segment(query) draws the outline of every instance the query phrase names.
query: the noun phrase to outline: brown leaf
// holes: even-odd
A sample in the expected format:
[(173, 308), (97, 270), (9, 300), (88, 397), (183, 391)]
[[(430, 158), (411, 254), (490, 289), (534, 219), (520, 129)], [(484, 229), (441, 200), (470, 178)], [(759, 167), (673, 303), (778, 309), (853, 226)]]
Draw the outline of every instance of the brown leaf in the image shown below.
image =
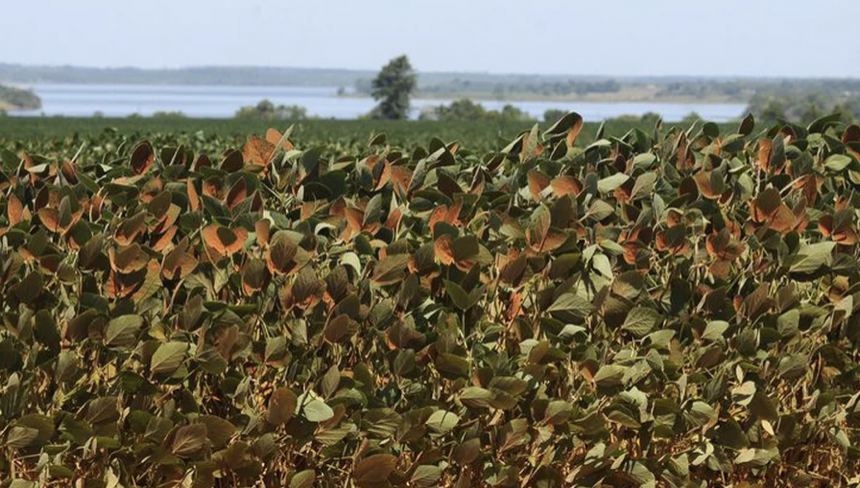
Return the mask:
[(537, 202), (541, 201), (541, 192), (550, 185), (550, 178), (546, 175), (535, 170), (533, 170), (528, 173), (528, 187), (533, 199)]
[(251, 135), (246, 144), (242, 155), (244, 162), (264, 167), (268, 166), (275, 149), (275, 145), (254, 135)]
[(396, 466), (398, 459), (394, 456), (386, 454), (376, 454), (362, 459), (355, 467), (353, 473), (356, 483), (362, 486), (366, 486), (376, 483), (380, 483), (388, 479)]
[(132, 152), (130, 163), (132, 170), (136, 175), (143, 175), (151, 168), (155, 160), (155, 152), (149, 141), (142, 141), (136, 145)]
[(267, 412), (267, 421), (271, 424), (277, 426), (284, 424), (292, 418), (296, 410), (298, 402), (297, 397), (293, 391), (286, 387), (282, 387), (275, 390), (270, 397)]
[(217, 257), (230, 256), (241, 250), (248, 236), (248, 231), (241, 227), (232, 229), (216, 224), (211, 224), (203, 229), (202, 234), (203, 241), (210, 253), (214, 253)]
[(26, 219), (29, 220), (29, 211), (23, 206), (21, 202), (14, 193), (9, 195), (7, 206), (7, 214), (10, 227), (14, 226)]
[(583, 187), (581, 183), (575, 178), (571, 176), (563, 175), (553, 179), (550, 183), (553, 189), (554, 194), (558, 197), (562, 197), (568, 195), (576, 196), (582, 191)]
[(246, 183), (244, 178), (239, 178), (230, 189), (226, 197), (225, 203), (230, 210), (232, 210), (247, 198), (247, 190)]

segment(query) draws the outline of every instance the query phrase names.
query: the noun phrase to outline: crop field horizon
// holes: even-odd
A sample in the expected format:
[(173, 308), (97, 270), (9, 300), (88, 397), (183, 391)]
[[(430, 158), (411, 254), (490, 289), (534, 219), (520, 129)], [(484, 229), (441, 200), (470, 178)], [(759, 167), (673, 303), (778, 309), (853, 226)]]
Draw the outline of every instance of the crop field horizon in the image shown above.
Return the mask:
[[(546, 130), (553, 122), (519, 121), (397, 121), (375, 120), (320, 120), (282, 121), (193, 118), (181, 117), (177, 118), (37, 117), (17, 117), (0, 117), (0, 145), (25, 147), (30, 144), (48, 140), (65, 140), (70, 143), (74, 139), (107, 139), (119, 137), (133, 139), (156, 139), (160, 137), (180, 139), (189, 143), (210, 139), (223, 141), (234, 146), (241, 146), (250, 135), (263, 133), (273, 126), (283, 130), (291, 127), (293, 136), (310, 145), (365, 145), (374, 134), (385, 133), (388, 143), (399, 146), (425, 145), (434, 137), (450, 142), (459, 142), (473, 150), (490, 151), (504, 146), (521, 132), (530, 129), (537, 123)], [(655, 128), (652, 121), (611, 120), (604, 122), (584, 122), (578, 140), (582, 143), (591, 143), (602, 126), (605, 135), (619, 137), (635, 128), (652, 134)], [(717, 124), (721, 131), (736, 131), (739, 122)], [(687, 129), (691, 123), (664, 123), (666, 128), (675, 127)]]

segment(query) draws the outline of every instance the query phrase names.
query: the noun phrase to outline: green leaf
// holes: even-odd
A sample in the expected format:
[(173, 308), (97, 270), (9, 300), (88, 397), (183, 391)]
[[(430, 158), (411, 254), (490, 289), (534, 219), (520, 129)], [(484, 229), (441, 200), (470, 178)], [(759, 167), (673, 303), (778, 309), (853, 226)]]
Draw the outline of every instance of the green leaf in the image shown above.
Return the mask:
[(724, 321), (710, 321), (707, 325), (702, 335), (702, 339), (712, 341), (717, 341), (723, 338), (725, 333), (729, 327), (729, 323)]
[(749, 410), (758, 417), (762, 419), (774, 422), (779, 419), (777, 408), (773, 400), (761, 391), (757, 391), (753, 396), (749, 404)]
[(737, 450), (745, 448), (749, 446), (749, 440), (741, 427), (735, 419), (731, 417), (729, 419), (719, 425), (717, 429), (716, 436), (717, 442), (720, 444)]
[(488, 390), (478, 387), (467, 387), (460, 392), (459, 397), (461, 402), (465, 405), (475, 408), (488, 408), (495, 397), (495, 394)]
[(611, 215), (613, 215), (615, 211), (615, 207), (604, 201), (599, 199), (595, 199), (589, 208), (588, 214), (598, 221), (602, 221), (603, 220)]
[(557, 312), (555, 313), (562, 312), (569, 313), (576, 317), (583, 319), (592, 311), (593, 307), (589, 301), (573, 293), (564, 293), (557, 298), (547, 310), (549, 313)]
[(830, 170), (838, 172), (843, 170), (850, 165), (854, 160), (849, 156), (841, 154), (833, 154), (826, 159), (825, 163), (825, 167)]
[(381, 219), (382, 213), (382, 194), (377, 194), (369, 201), (365, 209), (362, 226), (366, 226), (377, 222)]
[(454, 239), (451, 244), (453, 256), (455, 261), (460, 262), (467, 260), (477, 255), (480, 250), (480, 246), (477, 237), (473, 235), (468, 235)]
[(814, 273), (822, 268), (826, 268), (830, 266), (833, 259), (832, 252), (836, 246), (836, 242), (829, 241), (803, 246), (794, 258), (792, 263), (789, 268), (790, 273), (806, 274), (810, 274)]
[(637, 306), (630, 310), (621, 328), (638, 337), (643, 337), (649, 333), (661, 322), (662, 318), (660, 314), (655, 310), (651, 308), (641, 306)]
[(623, 173), (617, 173), (607, 177), (599, 180), (597, 184), (598, 186), (598, 191), (602, 194), (608, 193), (613, 191), (624, 184), (629, 180), (629, 176)]
[(58, 478), (74, 478), (75, 474), (71, 469), (65, 466), (58, 464), (51, 464), (48, 468), (48, 472), (51, 478), (55, 479)]
[(778, 365), (778, 369), (780, 376), (787, 380), (791, 380), (796, 379), (802, 376), (808, 371), (809, 359), (805, 354), (799, 353), (785, 356), (780, 359)]
[(297, 398), (298, 410), (304, 418), (311, 422), (318, 423), (327, 421), (334, 417), (334, 412), (323, 400), (319, 398), (311, 391), (307, 391)]
[(606, 255), (597, 253), (592, 258), (592, 267), (602, 275), (606, 278), (611, 279), (613, 278), (613, 273), (611, 264), (608, 257)]
[(137, 315), (123, 315), (110, 320), (105, 331), (104, 338), (105, 345), (112, 347), (130, 347), (136, 343), (136, 336), (143, 324), (143, 318)]
[(220, 448), (225, 446), (236, 432), (236, 427), (230, 422), (220, 417), (213, 415), (202, 415), (197, 418), (198, 422), (206, 425), (207, 429), (207, 437), (214, 448)]
[(800, 319), (801, 315), (799, 310), (795, 309), (792, 309), (780, 315), (777, 319), (777, 329), (779, 332), (781, 337), (788, 338), (795, 336), (799, 331)]
[(778, 456), (778, 451), (776, 450), (747, 448), (739, 451), (734, 460), (734, 464), (739, 465), (747, 465), (755, 467), (763, 467)]
[(443, 410), (437, 410), (429, 417), (425, 423), (429, 429), (438, 434), (444, 435), (454, 429), (458, 424), (460, 420), (459, 416), (451, 412)]
[(641, 174), (635, 181), (631, 194), (631, 200), (635, 201), (649, 196), (653, 190), (657, 179), (657, 174), (651, 171)]
[(461, 310), (466, 310), (470, 308), (471, 304), (468, 293), (461, 287), (457, 284), (448, 280), (443, 280), (446, 291), (456, 307)]
[(620, 385), (628, 368), (620, 365), (605, 365), (600, 367), (593, 379), (595, 384), (601, 387), (608, 387)]
[(410, 480), (410, 486), (417, 488), (430, 488), (436, 486), (442, 474), (443, 470), (437, 466), (425, 465), (420, 465), (415, 470)]
[(435, 364), (436, 368), (441, 372), (454, 376), (464, 377), (464, 378), (468, 377), (470, 369), (470, 364), (468, 360), (462, 357), (449, 353), (443, 353), (436, 357)]
[(117, 422), (120, 417), (120, 413), (118, 409), (118, 397), (114, 396), (108, 396), (91, 400), (87, 407), (86, 420), (91, 424), (96, 425)]
[(292, 477), (290, 481), (289, 488), (312, 488), (316, 479), (316, 472), (312, 469), (306, 469), (308, 470), (301, 471), (297, 473)]
[(190, 458), (200, 453), (207, 444), (207, 428), (205, 424), (200, 423), (182, 427), (180, 427), (176, 432), (170, 447), (170, 452), (180, 458)]
[(378, 262), (374, 270), (372, 279), (375, 284), (381, 286), (393, 284), (398, 282), (403, 278), (404, 272), (410, 257), (408, 254), (397, 254), (390, 255)]
[(757, 390), (754, 382), (750, 381), (747, 381), (735, 388), (731, 392), (732, 400), (739, 405), (746, 406), (751, 402)]
[(17, 433), (10, 432), (7, 437), (7, 443), (10, 447), (17, 448), (35, 446), (41, 446), (49, 442), (55, 433), (55, 426), (52, 418), (41, 414), (28, 414), (23, 416), (13, 423), (13, 430), (17, 430)]
[(174, 341), (161, 344), (152, 356), (150, 364), (150, 369), (153, 374), (171, 374), (177, 370), (185, 358), (185, 354), (188, 348), (188, 344), (184, 342), (178, 342)]
[(560, 400), (556, 400), (549, 403), (544, 414), (544, 421), (551, 425), (560, 425), (568, 421), (573, 413), (573, 405), (566, 401)]

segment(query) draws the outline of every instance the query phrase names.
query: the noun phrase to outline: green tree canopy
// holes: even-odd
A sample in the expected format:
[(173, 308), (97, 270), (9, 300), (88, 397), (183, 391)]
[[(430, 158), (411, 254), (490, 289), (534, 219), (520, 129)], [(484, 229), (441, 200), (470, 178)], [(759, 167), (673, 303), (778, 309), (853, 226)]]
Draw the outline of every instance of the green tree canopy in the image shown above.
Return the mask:
[(269, 99), (263, 99), (255, 106), (244, 106), (239, 109), (233, 117), (243, 119), (282, 120), (303, 120), (308, 118), (306, 107), (295, 105), (288, 106), (282, 105), (275, 106)]
[(403, 55), (391, 60), (387, 65), (382, 68), (372, 83), (372, 95), (379, 103), (371, 113), (371, 118), (397, 120), (407, 119), (410, 106), (410, 97), (416, 86), (416, 76), (407, 57)]
[(566, 110), (558, 109), (547, 109), (544, 113), (543, 117), (544, 121), (552, 123), (558, 120), (568, 112)]
[(0, 109), (37, 109), (41, 108), (41, 99), (34, 93), (30, 90), (15, 87), (0, 85)]
[(447, 121), (523, 121), (532, 120), (531, 116), (526, 112), (512, 105), (507, 104), (500, 110), (488, 110), (484, 106), (469, 99), (463, 99), (457, 100), (448, 105), (440, 105), (424, 111), (421, 115), (421, 119)]

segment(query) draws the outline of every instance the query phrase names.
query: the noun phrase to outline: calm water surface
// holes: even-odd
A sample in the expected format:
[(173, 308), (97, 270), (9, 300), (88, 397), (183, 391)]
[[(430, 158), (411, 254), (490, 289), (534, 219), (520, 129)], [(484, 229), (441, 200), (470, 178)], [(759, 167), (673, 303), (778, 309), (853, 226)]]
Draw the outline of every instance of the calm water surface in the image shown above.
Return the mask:
[[(239, 107), (255, 104), (266, 97), (277, 105), (303, 105), (310, 115), (326, 118), (353, 119), (370, 111), (376, 103), (370, 98), (338, 97), (336, 87), (244, 86), (78, 85), (32, 85), (33, 90), (42, 98), (43, 108), (37, 111), (15, 112), (22, 115), (92, 116), (96, 111), (110, 117), (123, 117), (133, 114), (148, 116), (160, 111), (180, 111), (191, 117), (231, 118)], [(541, 120), (545, 110), (553, 108), (577, 111), (588, 121), (596, 121), (623, 115), (641, 115), (647, 112), (660, 113), (666, 121), (676, 121), (695, 111), (708, 121), (721, 122), (741, 116), (745, 108), (743, 104), (671, 103), (641, 103), (619, 102), (608, 103), (523, 101), (481, 101), (487, 109), (500, 109), (506, 104), (514, 105)], [(447, 100), (413, 99), (413, 117), (417, 118), (421, 108), (451, 102)]]

